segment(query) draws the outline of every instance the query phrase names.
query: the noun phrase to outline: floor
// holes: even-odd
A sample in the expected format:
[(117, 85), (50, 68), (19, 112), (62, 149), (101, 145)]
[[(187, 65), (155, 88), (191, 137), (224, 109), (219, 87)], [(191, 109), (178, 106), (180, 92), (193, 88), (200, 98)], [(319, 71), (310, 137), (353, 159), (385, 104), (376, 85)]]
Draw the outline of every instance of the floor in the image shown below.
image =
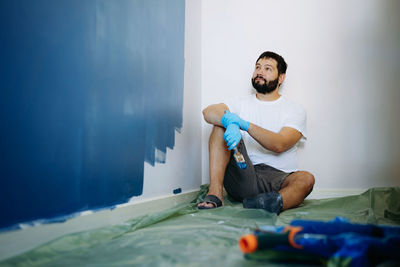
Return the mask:
[[(286, 211), (277, 216), (262, 210), (244, 209), (241, 204), (233, 201), (229, 197), (225, 197), (225, 206), (217, 209), (199, 211), (194, 204), (205, 195), (208, 189), (204, 186), (195, 200), (161, 212), (151, 213), (125, 222), (116, 226), (104, 227), (94, 230), (66, 235), (19, 256), (0, 262), (0, 266), (152, 266), (203, 266), (212, 264), (214, 266), (262, 266), (266, 265), (287, 266), (288, 263), (277, 262), (258, 258), (245, 257), (239, 248), (238, 241), (241, 236), (251, 232), (259, 226), (268, 225), (276, 226), (289, 224), (293, 219), (331, 220), (338, 216), (344, 217), (355, 223), (367, 223), (400, 226), (400, 188), (379, 188), (371, 189), (359, 195), (335, 198), (321, 199), (308, 199), (298, 208)], [(300, 266), (298, 261), (295, 266)]]

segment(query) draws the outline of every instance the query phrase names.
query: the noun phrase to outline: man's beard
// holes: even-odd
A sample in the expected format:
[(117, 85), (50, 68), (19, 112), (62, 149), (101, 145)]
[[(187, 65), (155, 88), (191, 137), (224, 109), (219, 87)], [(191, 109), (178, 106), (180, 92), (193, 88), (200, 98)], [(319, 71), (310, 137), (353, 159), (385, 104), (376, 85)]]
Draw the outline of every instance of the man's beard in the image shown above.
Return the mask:
[[(260, 77), (257, 77), (253, 78), (252, 79), (252, 84), (256, 91), (261, 94), (267, 94), (272, 92), (277, 88), (279, 81), (279, 77), (274, 80), (267, 82), (264, 78)], [(260, 84), (255, 82), (255, 80), (258, 78), (260, 78), (264, 80), (264, 84)]]

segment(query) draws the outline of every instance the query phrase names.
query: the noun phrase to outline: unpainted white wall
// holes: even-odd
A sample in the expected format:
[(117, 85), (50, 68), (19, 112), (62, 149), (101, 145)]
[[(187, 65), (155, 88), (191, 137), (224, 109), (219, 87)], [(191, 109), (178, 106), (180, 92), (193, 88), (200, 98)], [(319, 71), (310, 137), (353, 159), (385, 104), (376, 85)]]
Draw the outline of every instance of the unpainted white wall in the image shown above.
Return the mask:
[[(400, 109), (400, 17), (398, 13), (400, 2), (395, 0), (329, 0), (283, 1), (261, 0), (202, 0), (202, 109), (210, 104), (222, 102), (229, 97), (249, 94), (252, 90), (250, 80), (256, 59), (263, 51), (270, 50), (281, 54), (288, 63), (287, 77), (281, 90), (282, 94), (302, 105), (308, 112), (308, 141), (298, 152), (300, 168), (312, 172), (316, 177), (316, 188), (327, 189), (353, 188), (362, 189), (377, 186), (400, 186), (400, 125), (399, 121)], [(211, 126), (202, 121), (202, 163), (203, 183), (208, 183), (208, 151), (207, 144)]]
[(154, 198), (159, 198), (171, 195), (174, 189), (181, 188), (183, 192), (197, 190), (201, 184), (201, 142), (198, 138), (201, 131), (201, 24), (201, 2), (194, 0), (186, 0), (185, 13), (185, 55), (184, 94), (183, 117), (183, 126), (180, 133), (176, 132), (175, 137), (175, 145), (173, 149), (167, 149), (166, 163), (156, 163), (154, 167), (145, 162), (143, 194), (139, 197), (133, 197), (130, 202), (134, 203), (139, 201), (143, 201)]

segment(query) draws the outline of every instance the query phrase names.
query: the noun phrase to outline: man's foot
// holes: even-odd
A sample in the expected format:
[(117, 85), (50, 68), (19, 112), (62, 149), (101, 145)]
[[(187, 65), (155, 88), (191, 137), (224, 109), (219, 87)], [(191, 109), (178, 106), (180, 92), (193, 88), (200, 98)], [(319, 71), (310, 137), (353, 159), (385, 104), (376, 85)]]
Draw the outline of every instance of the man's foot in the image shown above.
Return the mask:
[(282, 210), (283, 206), (282, 196), (279, 193), (275, 192), (267, 192), (269, 193), (264, 193), (260, 194), (255, 197), (251, 198), (247, 198), (243, 200), (243, 206), (244, 208), (248, 208), (263, 209), (273, 213), (279, 214)]
[(197, 205), (198, 209), (211, 209), (223, 206), (223, 204), (220, 198), (215, 195), (209, 194), (211, 195), (207, 195), (204, 199), (203, 202), (202, 202)]

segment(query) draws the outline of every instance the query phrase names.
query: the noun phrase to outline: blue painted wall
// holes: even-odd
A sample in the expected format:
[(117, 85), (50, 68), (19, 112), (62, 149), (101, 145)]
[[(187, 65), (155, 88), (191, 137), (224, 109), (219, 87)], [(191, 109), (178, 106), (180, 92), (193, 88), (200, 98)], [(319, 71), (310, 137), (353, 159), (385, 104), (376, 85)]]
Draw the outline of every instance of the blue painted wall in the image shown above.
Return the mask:
[(1, 151), (0, 170), (0, 228), (14, 227), (18, 223), (44, 218), (48, 219), (66, 215), (79, 211), (106, 207), (125, 202), (131, 197), (142, 195), (144, 162), (155, 163), (155, 148), (165, 152), (167, 147), (174, 148), (174, 132), (182, 127), (184, 56), (184, 30), (185, 0), (148, 0), (114, 1), (78, 0), (59, 1), (47, 0), (25, 1), (1, 0), (0, 5), (0, 147)]

